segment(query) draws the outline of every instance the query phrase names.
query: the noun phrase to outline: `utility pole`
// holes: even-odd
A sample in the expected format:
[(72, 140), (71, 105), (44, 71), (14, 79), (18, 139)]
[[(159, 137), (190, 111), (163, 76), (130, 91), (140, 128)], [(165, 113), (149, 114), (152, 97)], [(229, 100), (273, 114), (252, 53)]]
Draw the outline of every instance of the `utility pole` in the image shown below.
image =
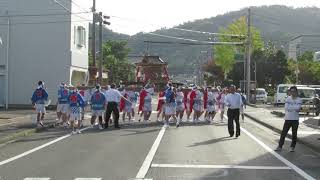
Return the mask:
[(102, 66), (103, 56), (102, 41), (103, 43), (102, 37), (103, 39), (102, 34), (102, 28), (103, 30), (102, 25), (103, 21), (102, 18), (102, 12), (99, 12), (99, 84), (102, 84)]
[(92, 38), (91, 36), (92, 43), (91, 41), (92, 45), (92, 50), (91, 48), (92, 52), (91, 50), (93, 61), (93, 65), (95, 68), (96, 64), (96, 49), (95, 45), (97, 44), (95, 44), (96, 38), (95, 39), (96, 32), (95, 34), (96, 30), (95, 26), (96, 24), (96, 0), (93, 0), (92, 15), (93, 13), (92, 26), (92, 36), (91, 34)]
[(250, 103), (250, 97), (251, 81), (251, 73), (250, 69), (251, 61), (251, 30), (250, 32), (251, 24), (251, 12), (250, 8), (248, 8), (247, 25), (247, 61), (246, 65), (247, 85), (247, 102)]

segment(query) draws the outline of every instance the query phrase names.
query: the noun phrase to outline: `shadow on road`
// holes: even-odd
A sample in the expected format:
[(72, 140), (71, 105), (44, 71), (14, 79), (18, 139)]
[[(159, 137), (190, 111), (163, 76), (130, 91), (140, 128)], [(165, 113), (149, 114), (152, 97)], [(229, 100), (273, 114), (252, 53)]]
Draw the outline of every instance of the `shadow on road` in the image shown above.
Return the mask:
[(228, 136), (224, 137), (222, 137), (218, 138), (205, 141), (194, 143), (192, 144), (194, 145), (190, 145), (187, 147), (193, 147), (205, 145), (213, 144), (218, 142), (227, 141), (235, 139), (236, 138), (232, 138)]

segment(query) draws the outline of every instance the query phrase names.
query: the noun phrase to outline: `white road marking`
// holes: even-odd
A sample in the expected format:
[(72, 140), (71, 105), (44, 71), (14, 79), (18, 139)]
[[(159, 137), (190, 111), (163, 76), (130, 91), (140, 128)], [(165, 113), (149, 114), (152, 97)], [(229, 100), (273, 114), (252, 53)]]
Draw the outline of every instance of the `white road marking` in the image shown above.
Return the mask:
[(41, 177), (43, 178), (39, 177), (26, 177), (28, 178), (24, 178), (24, 180), (50, 180), (50, 178), (46, 177)]
[(152, 164), (151, 167), (164, 168), (193, 168), (212, 169), (245, 169), (264, 170), (289, 170), (292, 168), (285, 166), (251, 166), (233, 165), (200, 165), (182, 164)]
[(159, 133), (151, 148), (142, 165), (139, 171), (136, 176), (137, 179), (144, 179), (147, 173), (149, 168), (150, 168), (153, 158), (160, 144), (161, 140), (162, 139), (166, 129), (163, 126)]
[[(256, 142), (266, 150), (278, 159), (295, 171), (300, 175), (306, 179), (311, 180), (317, 180), (311, 176), (301, 169), (289, 161), (273, 150), (264, 143), (257, 138), (255, 136), (245, 129), (241, 127), (240, 127), (243, 132)], [(227, 119), (228, 119), (226, 115), (223, 116)]]
[(102, 178), (76, 178), (73, 180), (102, 180)]
[[(8, 163), (21, 158), (30, 154), (46, 147), (55, 143), (71, 136), (71, 134), (69, 134), (58, 138), (54, 140), (37, 147), (23, 153), (10, 158), (2, 161), (0, 162), (0, 166)], [(87, 127), (82, 129), (79, 131), (83, 131), (91, 127)]]
[(18, 123), (16, 122), (11, 122), (9, 123), (1, 124), (0, 127), (9, 125)]

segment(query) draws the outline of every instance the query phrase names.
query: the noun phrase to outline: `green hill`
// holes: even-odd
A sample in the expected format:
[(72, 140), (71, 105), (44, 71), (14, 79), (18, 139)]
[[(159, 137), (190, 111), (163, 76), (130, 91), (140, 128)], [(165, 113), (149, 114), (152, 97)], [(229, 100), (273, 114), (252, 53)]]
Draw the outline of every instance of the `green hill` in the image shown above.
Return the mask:
[[(278, 48), (282, 48), (287, 52), (288, 43), (291, 38), (301, 34), (320, 34), (320, 8), (293, 8), (275, 5), (276, 6), (270, 6), (252, 7), (252, 25), (256, 27), (261, 31), (262, 37), (265, 42), (273, 41)], [(193, 72), (198, 61), (204, 62), (210, 59), (212, 48), (206, 45), (196, 46), (176, 44), (149, 44), (148, 52), (152, 55), (158, 55), (160, 56), (169, 63), (169, 69), (171, 73), (189, 73)], [(240, 17), (247, 15), (247, 9), (243, 9), (241, 10), (228, 13), (210, 18), (188, 22), (175, 27), (179, 28), (201, 31), (214, 32), (218, 32), (220, 27), (225, 27)], [(162, 41), (189, 42), (187, 41), (169, 39), (141, 33), (131, 36), (121, 34), (117, 34), (109, 30), (105, 35), (105, 39), (122, 40), (128, 40), (128, 45), (132, 50), (131, 55), (142, 55), (146, 53), (147, 45), (144, 41)], [(208, 41), (209, 35), (176, 30), (177, 29), (163, 29), (155, 31), (154, 33), (171, 36)], [(308, 44), (304, 44), (304, 49), (308, 50)], [(201, 53), (201, 51), (208, 51), (208, 53)]]

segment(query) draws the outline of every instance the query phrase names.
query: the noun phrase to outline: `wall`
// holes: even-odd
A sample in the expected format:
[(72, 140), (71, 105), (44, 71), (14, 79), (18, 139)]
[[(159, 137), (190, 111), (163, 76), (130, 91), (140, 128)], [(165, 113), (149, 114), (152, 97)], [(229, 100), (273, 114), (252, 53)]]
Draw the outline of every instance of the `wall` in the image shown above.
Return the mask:
[[(21, 3), (21, 0), (7, 0), (7, 6), (1, 6), (0, 8), (3, 16), (3, 12), (9, 11), (11, 25), (10, 30), (9, 67), (9, 104), (30, 104), (30, 98), (33, 91), (36, 87), (36, 83), (40, 80), (45, 81), (46, 86), (52, 100), (54, 100), (59, 82), (69, 80), (69, 67), (71, 54), (69, 49), (70, 35), (69, 25), (70, 23), (70, 15), (66, 15), (67, 12), (61, 7), (51, 0), (28, 0), (28, 3)], [(25, 15), (27, 14), (41, 14), (41, 16), (16, 16), (19, 15)], [(65, 8), (70, 8), (70, 3), (64, 3)], [(58, 14), (66, 14), (57, 16), (49, 15), (53, 13)], [(1, 55), (0, 59), (4, 59)]]

